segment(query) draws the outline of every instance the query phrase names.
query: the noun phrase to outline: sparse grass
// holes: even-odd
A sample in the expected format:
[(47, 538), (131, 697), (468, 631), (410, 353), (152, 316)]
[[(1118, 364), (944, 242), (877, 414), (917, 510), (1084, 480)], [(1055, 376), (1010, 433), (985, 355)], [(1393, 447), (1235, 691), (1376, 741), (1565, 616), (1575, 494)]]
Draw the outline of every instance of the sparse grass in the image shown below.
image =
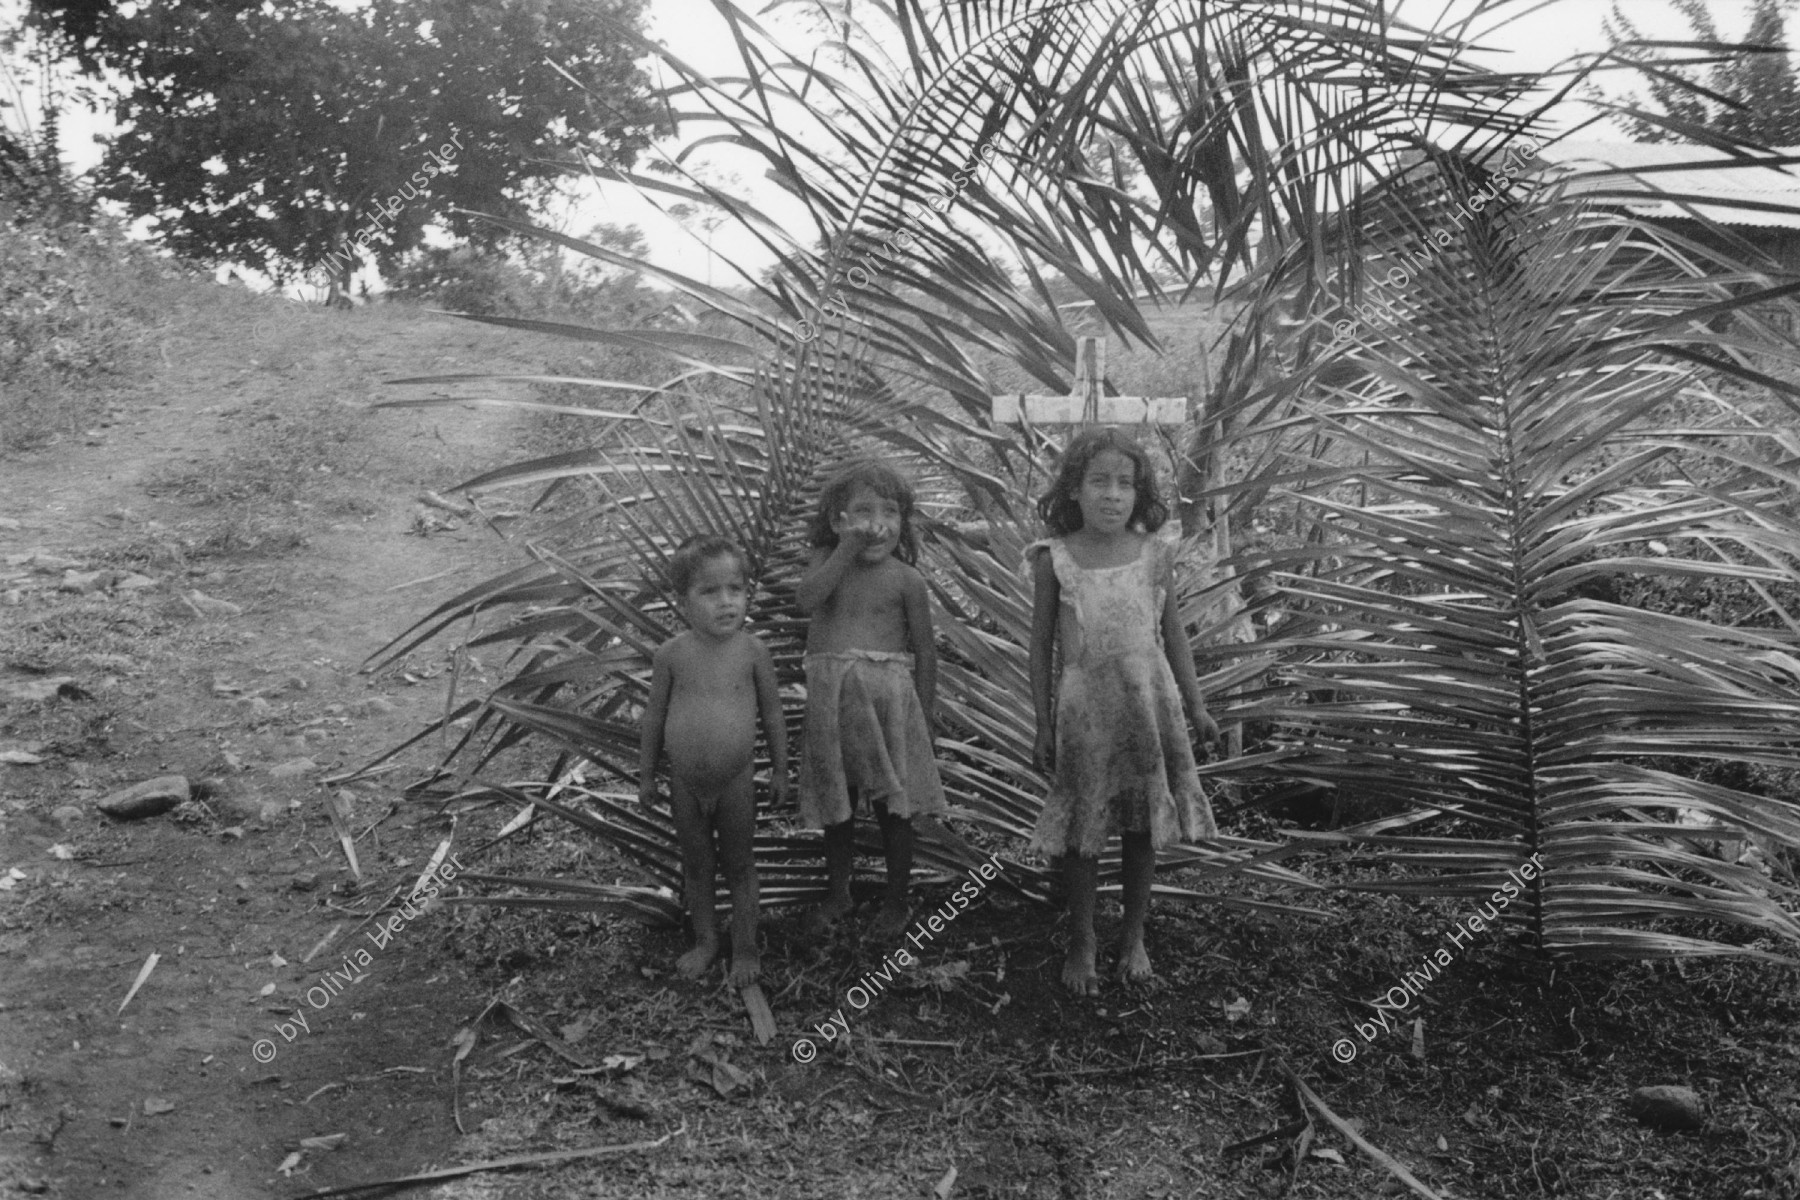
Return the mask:
[(268, 400), (254, 402), (232, 414), (248, 431), (224, 453), (198, 465), (160, 470), (148, 486), (153, 493), (173, 494), (198, 505), (225, 504), (306, 503), (344, 491), (342, 475), (355, 476), (365, 464), (355, 452), (365, 437), (368, 414), (331, 399), (314, 397), (296, 402)]
[(78, 434), (104, 413), (120, 389), (142, 374), (156, 326), (169, 307), (171, 296), (194, 286), (182, 269), (111, 228), (16, 226), (0, 223), (0, 455), (31, 449), (60, 437)]
[(149, 539), (137, 551), (150, 558), (173, 556), (179, 561), (282, 553), (305, 545), (309, 531), (322, 519), (369, 517), (378, 510), (361, 478), (368, 463), (368, 412), (326, 397), (295, 401), (263, 400), (246, 405), (234, 418), (248, 426), (249, 436), (234, 439), (228, 451), (196, 464), (168, 465), (153, 474), (146, 487), (151, 493), (178, 497), (198, 508), (214, 510)]

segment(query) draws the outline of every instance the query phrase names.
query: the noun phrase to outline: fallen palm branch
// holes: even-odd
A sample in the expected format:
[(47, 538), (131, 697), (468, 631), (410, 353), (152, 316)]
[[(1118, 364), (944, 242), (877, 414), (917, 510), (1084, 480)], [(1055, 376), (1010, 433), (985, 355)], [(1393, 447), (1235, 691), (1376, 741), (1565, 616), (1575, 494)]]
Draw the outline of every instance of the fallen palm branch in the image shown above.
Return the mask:
[[(651, 875), (651, 885), (615, 884), (464, 872), (464, 881), (517, 890), (511, 895), (459, 896), (455, 903), (554, 910), (622, 912), (654, 925), (679, 924), (684, 914), (679, 892), (682, 880), (676, 836), (667, 814), (642, 810), (632, 799), (564, 779), (557, 782), (529, 782), (472, 786), (457, 795), (460, 800), (504, 799), (561, 819), (612, 846)], [(1299, 849), (1242, 838), (1222, 838), (1203, 846), (1176, 846), (1159, 854), (1158, 871), (1189, 870), (1213, 880), (1244, 878), (1286, 890), (1317, 890), (1317, 883), (1279, 863)], [(760, 903), (765, 910), (781, 909), (822, 898), (826, 887), (821, 839), (815, 834), (763, 832), (753, 842), (761, 882)], [(939, 821), (920, 821), (915, 852), (918, 883), (925, 886), (953, 883), (990, 858), (970, 841)], [(1168, 900), (1214, 904), (1239, 910), (1323, 918), (1331, 915), (1319, 909), (1221, 892), (1205, 892), (1159, 883), (1154, 894)], [(1000, 870), (992, 884), (1036, 904), (1052, 903), (1054, 874), (1051, 869), (1013, 857), (994, 855)], [(1118, 853), (1102, 856), (1099, 874), (1102, 892), (1118, 892), (1122, 867)], [(858, 852), (878, 854), (881, 848), (872, 828), (858, 829)], [(729, 898), (722, 889), (717, 900), (721, 912), (728, 910)], [(768, 829), (776, 823), (765, 817), (758, 825)]]

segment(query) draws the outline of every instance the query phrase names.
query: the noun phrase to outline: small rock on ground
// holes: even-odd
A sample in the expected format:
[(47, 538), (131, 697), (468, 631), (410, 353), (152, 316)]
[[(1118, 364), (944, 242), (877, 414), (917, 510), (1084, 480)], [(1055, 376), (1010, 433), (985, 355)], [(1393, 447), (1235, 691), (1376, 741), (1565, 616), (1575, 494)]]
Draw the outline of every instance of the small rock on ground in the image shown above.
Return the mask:
[(161, 814), (188, 800), (190, 796), (190, 786), (185, 776), (172, 775), (154, 778), (113, 793), (97, 803), (99, 810), (115, 817), (128, 820), (139, 819)]
[(1674, 1085), (1657, 1085), (1637, 1088), (1633, 1091), (1627, 1105), (1627, 1113), (1642, 1123), (1666, 1131), (1695, 1130), (1704, 1125), (1704, 1111), (1698, 1095), (1689, 1087)]
[(73, 676), (50, 676), (29, 680), (0, 683), (0, 699), (4, 699), (27, 703), (39, 703), (55, 698), (63, 685), (75, 683)]
[(285, 761), (269, 769), (269, 773), (272, 778), (280, 780), (299, 778), (318, 770), (318, 765), (309, 758), (301, 757)]

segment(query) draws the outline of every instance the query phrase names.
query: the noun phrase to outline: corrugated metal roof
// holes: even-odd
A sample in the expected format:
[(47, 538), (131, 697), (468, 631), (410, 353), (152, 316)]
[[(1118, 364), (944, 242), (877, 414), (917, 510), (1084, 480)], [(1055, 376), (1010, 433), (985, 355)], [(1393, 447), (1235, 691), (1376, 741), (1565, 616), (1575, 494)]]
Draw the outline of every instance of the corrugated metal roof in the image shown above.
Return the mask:
[[(1800, 229), (1800, 165), (1771, 166), (1737, 165), (1741, 160), (1713, 148), (1683, 143), (1651, 143), (1566, 141), (1543, 147), (1536, 161), (1546, 166), (1546, 175), (1570, 177), (1569, 194), (1599, 194), (1612, 198), (1634, 215), (1656, 218), (1691, 218), (1696, 212), (1721, 225)], [(1618, 195), (1622, 193), (1668, 193), (1669, 199), (1632, 200)], [(1651, 169), (1698, 161), (1715, 161), (1722, 165), (1685, 169)], [(1778, 148), (1782, 156), (1800, 158), (1800, 147)]]

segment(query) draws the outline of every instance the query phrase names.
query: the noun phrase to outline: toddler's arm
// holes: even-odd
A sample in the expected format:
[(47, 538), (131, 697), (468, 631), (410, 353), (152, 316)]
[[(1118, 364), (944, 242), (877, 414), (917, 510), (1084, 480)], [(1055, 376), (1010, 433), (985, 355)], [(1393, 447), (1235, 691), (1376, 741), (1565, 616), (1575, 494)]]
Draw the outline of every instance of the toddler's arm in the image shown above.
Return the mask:
[(787, 732), (772, 657), (766, 646), (757, 639), (754, 676), (762, 726), (770, 751), (773, 800), (778, 807), (785, 808), (788, 801)]
[(1218, 741), (1220, 734), (1216, 721), (1208, 713), (1199, 683), (1185, 629), (1180, 618), (1172, 566), (1165, 581), (1165, 603), (1162, 618), (1162, 636), (1165, 652), (1183, 699), (1188, 718), (1205, 742), (1212, 744)]
[(1030, 676), (1036, 723), (1033, 756), (1034, 766), (1047, 773), (1053, 766), (1053, 665), (1060, 589), (1048, 550), (1041, 550), (1035, 558), (1033, 569), (1034, 598), (1030, 652)]
[(927, 584), (917, 570), (906, 572), (903, 600), (909, 648), (914, 657), (915, 686), (934, 741), (937, 734), (937, 714), (935, 700), (937, 660)]
[(664, 731), (672, 685), (669, 647), (666, 643), (654, 654), (651, 689), (642, 721), (640, 751), (639, 803), (648, 809), (656, 806), (656, 772), (661, 758)]

